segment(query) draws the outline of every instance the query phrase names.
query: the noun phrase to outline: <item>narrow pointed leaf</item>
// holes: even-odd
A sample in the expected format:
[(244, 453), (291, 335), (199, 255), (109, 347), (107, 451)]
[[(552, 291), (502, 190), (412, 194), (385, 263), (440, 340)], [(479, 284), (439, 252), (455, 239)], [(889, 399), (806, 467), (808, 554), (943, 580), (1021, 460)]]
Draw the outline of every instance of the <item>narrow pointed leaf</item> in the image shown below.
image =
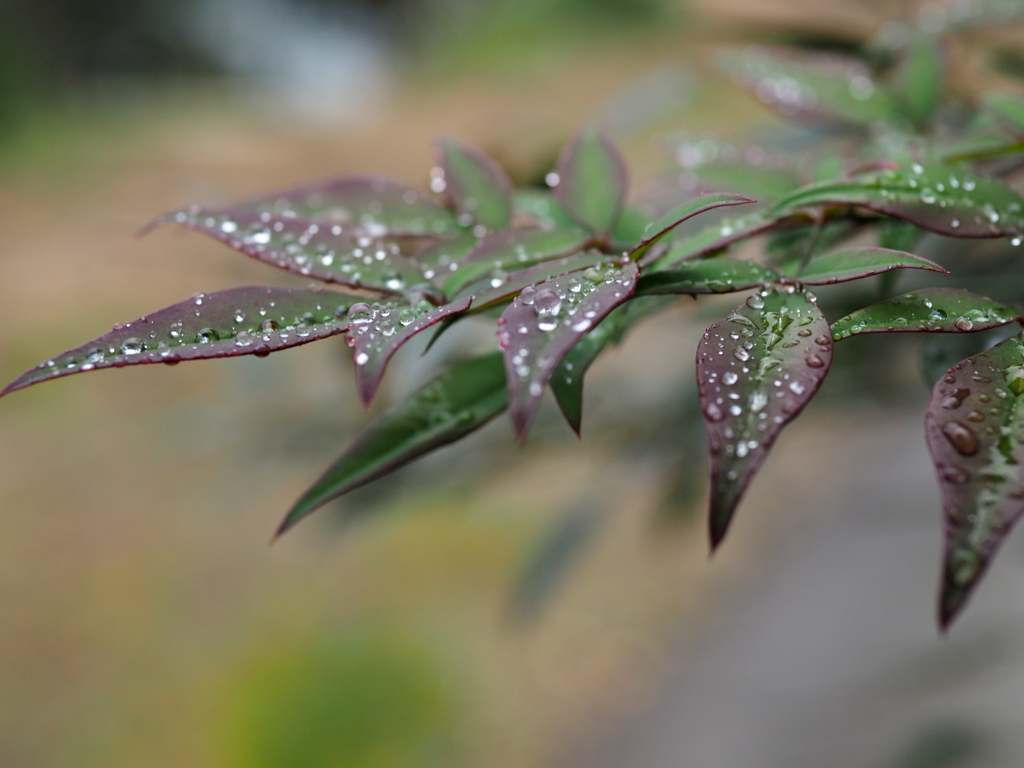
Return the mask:
[(7, 386), (1, 395), (47, 380), (93, 370), (138, 364), (165, 363), (251, 354), (263, 355), (342, 333), (347, 329), (347, 309), (359, 298), (324, 290), (259, 287), (240, 287), (196, 296), (122, 325), (92, 341), (58, 355), (30, 370)]
[(961, 289), (925, 288), (868, 306), (836, 321), (831, 328), (836, 341), (858, 334), (888, 332), (925, 332), (960, 333), (981, 331), (1011, 323), (1022, 314), (1017, 309)]
[(594, 266), (598, 266), (608, 259), (607, 255), (599, 251), (590, 249), (572, 254), (568, 256), (545, 261), (528, 268), (508, 273), (504, 281), (489, 277), (462, 290), (459, 297), (466, 296), (473, 296), (473, 311), (477, 312), (513, 297), (525, 288), (534, 284)]
[(848, 248), (817, 256), (798, 273), (800, 282), (810, 285), (823, 285), (849, 281), (904, 268), (925, 270), (949, 274), (948, 271), (931, 261), (907, 252), (876, 247)]
[(505, 409), (507, 400), (504, 369), (500, 353), (494, 353), (460, 363), (426, 384), (368, 426), (362, 433), (293, 506), (277, 531), (278, 537), (325, 503), (385, 475), (438, 448), (457, 441), (485, 424)]
[(554, 190), (555, 197), (573, 220), (595, 234), (608, 235), (614, 228), (625, 201), (627, 185), (626, 166), (618, 150), (605, 135), (593, 128), (581, 130), (563, 149), (556, 167), (558, 182)]
[(903, 111), (913, 124), (920, 128), (929, 124), (939, 104), (944, 86), (945, 76), (943, 55), (935, 36), (919, 33), (912, 39), (897, 73), (896, 90)]
[(364, 303), (353, 304), (348, 310), (349, 333), (348, 340), (353, 347), (357, 386), (363, 405), (369, 405), (378, 388), (388, 362), (395, 352), (415, 335), (438, 322), (467, 310), (471, 302), (470, 296), (436, 308), (425, 301), (413, 303), (405, 301)]
[(949, 236), (971, 238), (1011, 236), (1024, 232), (1024, 199), (1017, 192), (992, 179), (963, 169), (942, 164), (913, 164), (905, 168), (873, 170), (844, 179), (813, 184), (796, 191), (776, 204), (772, 211), (777, 215), (795, 211), (803, 207), (830, 205), (848, 205), (857, 206), (905, 220), (923, 228)]
[(934, 386), (926, 420), (926, 437), (940, 482), (945, 520), (945, 550), (939, 610), (940, 624), (945, 628), (961, 610), (1011, 528), (1024, 513), (1024, 339), (1019, 335), (1006, 339), (989, 350), (953, 366)]
[(678, 294), (700, 294), (723, 293), (745, 290), (777, 280), (781, 276), (772, 269), (747, 261), (722, 257), (695, 261), (684, 261), (666, 270), (645, 271), (638, 280), (636, 296)]
[(538, 229), (509, 229), (489, 236), (468, 254), (444, 283), (444, 290), (449, 295), (455, 296), (464, 288), (486, 277), (495, 287), (507, 278), (510, 272), (572, 253), (583, 248), (590, 238), (583, 230), (573, 228), (552, 230)]
[(734, 81), (749, 91), (768, 107), (788, 117), (798, 117), (854, 124), (865, 124), (892, 119), (896, 116), (893, 102), (879, 85), (873, 81), (867, 68), (861, 60), (835, 55), (805, 52), (789, 49), (752, 46), (742, 50), (730, 52), (720, 59), (722, 68)]
[(755, 211), (745, 216), (720, 222), (709, 226), (693, 234), (682, 237), (663, 255), (653, 258), (651, 251), (641, 260), (641, 264), (653, 264), (655, 269), (662, 270), (682, 261), (699, 258), (725, 249), (733, 244), (780, 225), (785, 217), (771, 217), (763, 211)]
[(649, 225), (642, 240), (630, 253), (630, 258), (636, 260), (642, 258), (652, 245), (664, 237), (680, 224), (701, 213), (720, 207), (733, 206), (757, 202), (744, 196), (730, 193), (717, 193), (699, 196), (681, 204), (656, 222)]
[(504, 312), (498, 322), (498, 341), (504, 352), (509, 394), (510, 415), (517, 435), (522, 440), (540, 403), (545, 386), (560, 362), (576, 343), (616, 307), (626, 301), (634, 292), (638, 271), (634, 262), (610, 264), (600, 269), (596, 267), (547, 281), (524, 289)]
[(303, 276), (353, 287), (391, 292), (398, 292), (409, 286), (426, 281), (426, 277), (416, 263), (402, 256), (400, 244), (393, 239), (350, 234), (340, 225), (319, 224), (309, 219), (276, 215), (238, 209), (213, 213), (202, 211), (177, 214), (174, 219), (177, 223), (212, 237), (253, 258)]
[(476, 149), (451, 139), (442, 139), (436, 144), (439, 155), (439, 166), (442, 171), (445, 190), (460, 213), (471, 216), (473, 220), (492, 230), (504, 229), (509, 224), (512, 205), (512, 185), (506, 173), (494, 160)]
[(697, 367), (699, 394), (709, 445), (711, 477), (710, 528), (712, 546), (716, 548), (725, 535), (736, 506), (783, 427), (797, 415), (818, 389), (832, 361), (832, 341), (827, 321), (813, 302), (802, 292), (764, 291), (753, 295), (724, 320), (709, 327), (698, 346)]

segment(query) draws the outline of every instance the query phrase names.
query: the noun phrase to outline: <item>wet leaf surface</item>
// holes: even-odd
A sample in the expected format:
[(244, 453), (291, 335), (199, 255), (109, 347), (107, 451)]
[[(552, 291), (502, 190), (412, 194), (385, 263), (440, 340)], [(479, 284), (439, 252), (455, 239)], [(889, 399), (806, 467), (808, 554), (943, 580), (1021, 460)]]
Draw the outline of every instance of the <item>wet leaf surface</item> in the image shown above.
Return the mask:
[(350, 306), (347, 315), (349, 330), (347, 340), (353, 348), (353, 357), (356, 367), (357, 388), (364, 406), (370, 404), (378, 388), (388, 362), (397, 350), (414, 336), (429, 327), (445, 319), (464, 312), (470, 307), (471, 297), (466, 297), (440, 307), (434, 307), (426, 301), (376, 301), (369, 303), (361, 301)]
[(832, 341), (828, 323), (818, 308), (804, 293), (769, 290), (753, 294), (737, 310), (708, 329), (697, 348), (697, 373), (700, 401), (709, 444), (711, 477), (710, 534), (713, 548), (723, 540), (736, 506), (783, 427), (798, 415), (820, 386), (832, 362)]
[(763, 211), (755, 211), (745, 216), (723, 221), (700, 230), (695, 233), (682, 236), (662, 255), (655, 255), (653, 250), (640, 260), (642, 264), (653, 264), (655, 269), (662, 270), (672, 265), (685, 260), (694, 259), (723, 250), (733, 244), (773, 228), (781, 223), (781, 219), (775, 219)]
[(495, 286), (489, 277), (461, 291), (460, 296), (474, 296), (473, 312), (480, 311), (510, 298), (528, 286), (550, 279), (598, 265), (608, 260), (608, 256), (596, 250), (586, 250), (564, 257), (552, 259), (527, 268), (509, 273), (506, 280)]
[(991, 349), (955, 365), (935, 385), (926, 418), (926, 437), (939, 479), (945, 519), (945, 549), (939, 610), (940, 624), (946, 628), (964, 606), (1005, 537), (1024, 512), (1024, 339), (1019, 334), (1004, 340)]
[(618, 150), (607, 137), (595, 129), (583, 129), (563, 149), (556, 167), (558, 182), (554, 189), (554, 196), (573, 220), (598, 236), (612, 233), (625, 201), (627, 186), (627, 173), (624, 161)]
[(509, 394), (509, 409), (515, 431), (519, 439), (523, 439), (539, 405), (545, 387), (560, 362), (580, 340), (614, 309), (628, 299), (634, 291), (638, 273), (635, 262), (610, 263), (552, 279), (524, 289), (504, 312), (498, 322), (498, 340), (504, 352)]
[(494, 353), (457, 364), (413, 393), (403, 401), (371, 423), (294, 505), (277, 531), (278, 537), (325, 503), (387, 474), (429, 452), (458, 440), (487, 423), (505, 409), (507, 400), (504, 369), (501, 353)]
[(494, 160), (478, 150), (453, 139), (442, 139), (436, 143), (442, 175), (434, 180), (432, 185), (443, 186), (444, 190), (450, 197), (457, 211), (490, 229), (499, 230), (509, 225), (512, 203), (512, 185), (506, 173)]
[(674, 228), (693, 217), (701, 213), (718, 208), (752, 203), (756, 201), (746, 197), (730, 193), (715, 193), (700, 196), (685, 202), (675, 208), (657, 221), (648, 225), (641, 241), (630, 253), (630, 258), (641, 259), (651, 246), (669, 234)]
[(398, 292), (427, 279), (417, 264), (402, 255), (402, 244), (394, 239), (354, 233), (340, 225), (319, 224), (309, 219), (268, 214), (236, 209), (215, 213), (205, 211), (175, 214), (174, 221), (184, 226), (210, 236), (251, 257), (302, 276), (353, 287), (392, 292)]
[(822, 285), (849, 281), (871, 276), (898, 269), (908, 268), (948, 273), (945, 269), (931, 261), (907, 252), (875, 247), (856, 247), (843, 249), (815, 257), (799, 273), (799, 281), (811, 285)]
[(638, 296), (665, 294), (699, 294), (722, 293), (744, 290), (771, 282), (781, 276), (774, 270), (751, 262), (722, 257), (695, 261), (682, 262), (669, 269), (658, 271), (645, 271), (639, 279), (636, 292)]
[(961, 289), (924, 288), (866, 307), (836, 321), (832, 327), (833, 338), (837, 341), (856, 334), (887, 332), (926, 332), (961, 333), (981, 331), (1013, 322), (1021, 313), (1017, 309)]
[(108, 333), (53, 358), (28, 371), (6, 387), (0, 395), (44, 381), (87, 371), (138, 364), (166, 363), (252, 354), (262, 355), (343, 333), (348, 327), (347, 310), (359, 298), (325, 290), (258, 287), (242, 287), (198, 295), (114, 328)]
[(848, 178), (809, 185), (780, 200), (772, 210), (778, 216), (804, 207), (828, 205), (854, 205), (905, 220), (931, 231), (955, 237), (995, 237), (1020, 235), (1024, 230), (1024, 199), (1015, 191), (993, 179), (951, 165), (910, 163), (907, 167), (880, 169), (854, 175)]

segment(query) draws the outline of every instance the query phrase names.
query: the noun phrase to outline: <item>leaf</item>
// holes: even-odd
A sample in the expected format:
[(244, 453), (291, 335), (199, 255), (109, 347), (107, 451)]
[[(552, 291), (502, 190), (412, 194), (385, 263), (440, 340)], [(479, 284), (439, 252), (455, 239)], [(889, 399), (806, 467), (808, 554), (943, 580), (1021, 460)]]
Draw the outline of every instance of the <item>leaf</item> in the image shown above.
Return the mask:
[(544, 229), (569, 228), (578, 226), (571, 216), (566, 212), (550, 190), (531, 188), (515, 190), (514, 195), (514, 201), (515, 215), (517, 219), (525, 218), (532, 224)]
[(891, 98), (872, 80), (866, 66), (858, 59), (815, 52), (808, 52), (791, 49), (752, 46), (739, 51), (732, 51), (720, 59), (721, 67), (733, 80), (756, 96), (762, 103), (788, 117), (799, 117), (853, 124), (865, 124), (889, 120), (896, 116)]
[(500, 352), (467, 360), (454, 366), (413, 393), (403, 401), (371, 423), (294, 505), (278, 529), (275, 538), (280, 536), (312, 512), (329, 501), (385, 475), (429, 452), (458, 440), (487, 423), (506, 407), (505, 375)]
[(755, 211), (745, 216), (713, 224), (691, 235), (685, 236), (672, 245), (669, 251), (662, 256), (652, 257), (650, 252), (641, 261), (641, 265), (652, 264), (654, 269), (661, 270), (685, 260), (694, 259), (721, 251), (733, 244), (775, 227), (782, 223), (782, 217), (776, 218), (768, 216), (765, 211)]
[(353, 287), (394, 293), (428, 280), (417, 264), (402, 255), (400, 245), (393, 239), (350, 234), (342, 225), (319, 224), (309, 219), (268, 214), (240, 209), (223, 209), (219, 214), (202, 209), (195, 212), (175, 214), (174, 221), (184, 226), (210, 236), (251, 257), (303, 276)]
[(930, 123), (940, 102), (944, 86), (945, 77), (943, 56), (936, 37), (923, 33), (918, 33), (912, 39), (897, 72), (896, 89), (902, 110), (914, 125), (920, 128)]
[(138, 364), (164, 363), (252, 354), (263, 355), (342, 333), (347, 329), (346, 310), (359, 298), (324, 290), (259, 287), (240, 287), (196, 296), (122, 325), (88, 343), (67, 351), (26, 372), (0, 392), (0, 396), (43, 381), (92, 370)]
[(768, 152), (758, 146), (744, 147), (703, 137), (681, 142), (674, 151), (681, 168), (672, 178), (672, 184), (689, 195), (705, 192), (736, 191), (759, 200), (775, 200), (800, 186), (799, 176), (786, 156)]
[(948, 274), (948, 271), (931, 261), (907, 252), (876, 247), (855, 247), (840, 250), (818, 256), (809, 262), (799, 273), (798, 280), (807, 285), (823, 285), (849, 281), (879, 274), (893, 270), (907, 268), (925, 270)]
[(641, 275), (637, 287), (636, 296), (666, 294), (704, 294), (734, 292), (759, 286), (779, 279), (780, 275), (773, 270), (751, 262), (721, 257), (696, 261), (685, 261), (670, 269), (655, 271), (648, 270)]
[(625, 164), (618, 150), (604, 134), (594, 128), (581, 130), (563, 149), (556, 166), (558, 181), (554, 189), (554, 196), (573, 220), (597, 235), (609, 235), (614, 228), (624, 204), (627, 185), (627, 173)]
[[(316, 223), (340, 226), (344, 232), (353, 236), (370, 236), (433, 237), (447, 234), (454, 235), (460, 231), (454, 212), (438, 203), (422, 192), (382, 177), (368, 176), (329, 179), (276, 192), (224, 208), (194, 206), (179, 212), (191, 216), (230, 216), (242, 211), (284, 218), (295, 217), (308, 219)], [(170, 214), (162, 219), (172, 218), (177, 214)]]
[(945, 629), (962, 609), (1005, 537), (1024, 512), (1024, 339), (1019, 334), (982, 353), (954, 365), (934, 387), (926, 418), (926, 438), (940, 481), (945, 521), (945, 550), (939, 610), (940, 625)]
[(606, 315), (629, 298), (634, 290), (638, 273), (635, 262), (613, 263), (552, 279), (524, 289), (504, 312), (498, 322), (499, 344), (504, 351), (509, 397), (510, 415), (518, 438), (522, 440), (538, 407), (545, 387), (559, 363), (578, 341), (600, 322)]
[(988, 93), (984, 98), (984, 104), (985, 108), (996, 115), (1002, 123), (1018, 136), (1024, 135), (1024, 100), (1008, 94), (996, 93)]
[(452, 139), (441, 139), (436, 144), (442, 174), (437, 183), (438, 187), (442, 184), (457, 210), (490, 229), (499, 230), (508, 226), (511, 214), (512, 198), (512, 185), (507, 175), (496, 162), (480, 151)]
[(819, 387), (832, 361), (832, 341), (827, 320), (805, 293), (770, 290), (756, 293), (724, 320), (711, 326), (699, 343), (697, 357), (699, 394), (709, 445), (711, 473), (710, 530), (712, 547), (717, 547), (725, 535), (734, 510), (782, 428), (800, 412)]
[(640, 243), (628, 255), (634, 260), (642, 258), (652, 245), (660, 240), (679, 225), (691, 218), (704, 212), (721, 207), (740, 205), (757, 202), (749, 198), (739, 195), (728, 193), (718, 193), (699, 196), (683, 203), (671, 211), (656, 222), (649, 224)]
[(460, 295), (473, 297), (473, 312), (478, 312), (510, 298), (527, 287), (546, 280), (599, 265), (609, 257), (599, 251), (591, 249), (567, 256), (542, 262), (531, 267), (509, 273), (504, 281), (494, 285), (495, 280), (489, 277), (479, 283), (464, 288)]
[(490, 235), (463, 259), (444, 284), (444, 291), (449, 295), (455, 296), (465, 287), (487, 277), (489, 284), (495, 287), (508, 278), (509, 272), (562, 256), (583, 248), (590, 237), (580, 229), (510, 229)]
[(361, 303), (353, 304), (348, 310), (349, 334), (347, 339), (353, 347), (356, 372), (357, 388), (364, 406), (368, 406), (375, 395), (388, 362), (397, 349), (421, 331), (451, 316), (465, 312), (471, 303), (471, 297), (466, 297), (434, 309), (426, 300), (413, 303), (408, 301)]
[(549, 381), (550, 386), (558, 405), (569, 425), (578, 436), (581, 431), (583, 384), (585, 373), (608, 344), (619, 342), (633, 325), (648, 316), (666, 308), (673, 300), (662, 298), (634, 299), (616, 308), (595, 328), (582, 337), (559, 363)]
[(779, 201), (771, 211), (778, 216), (806, 207), (828, 205), (854, 205), (901, 219), (937, 233), (956, 237), (979, 238), (1017, 235), (1024, 231), (1024, 199), (1013, 190), (990, 178), (948, 165), (912, 163), (908, 168), (877, 169), (838, 180), (808, 185)]
[(832, 327), (833, 338), (838, 341), (857, 334), (887, 332), (930, 332), (953, 333), (976, 332), (1011, 323), (1022, 314), (1016, 309), (961, 289), (925, 288), (874, 304), (837, 320)]

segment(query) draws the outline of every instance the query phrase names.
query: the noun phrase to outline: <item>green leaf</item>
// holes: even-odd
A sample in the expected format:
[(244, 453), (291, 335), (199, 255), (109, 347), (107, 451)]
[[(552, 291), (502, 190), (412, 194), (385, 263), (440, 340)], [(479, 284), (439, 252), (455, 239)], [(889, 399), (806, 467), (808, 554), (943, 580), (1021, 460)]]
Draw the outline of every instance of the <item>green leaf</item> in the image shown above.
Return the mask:
[(516, 190), (514, 194), (514, 205), (517, 221), (525, 217), (534, 225), (544, 229), (567, 228), (575, 228), (577, 224), (562, 207), (551, 190), (534, 188)]
[(758, 146), (744, 147), (703, 137), (682, 142), (674, 150), (682, 171), (672, 173), (670, 184), (689, 196), (709, 192), (736, 192), (763, 201), (774, 201), (801, 185), (800, 180), (788, 157), (769, 152)]
[(618, 150), (604, 134), (592, 127), (579, 132), (563, 149), (556, 166), (558, 181), (553, 194), (571, 218), (591, 232), (600, 236), (609, 235), (614, 229), (625, 201), (627, 185), (626, 166)]
[(685, 260), (694, 259), (721, 251), (733, 244), (775, 227), (782, 223), (783, 217), (771, 217), (764, 211), (755, 211), (745, 216), (727, 220), (711, 225), (691, 235), (684, 236), (672, 245), (669, 251), (663, 255), (653, 258), (648, 254), (641, 264), (651, 264), (654, 270), (662, 270)]
[(730, 193), (717, 193), (698, 196), (681, 204), (657, 221), (648, 225), (641, 241), (629, 254), (630, 258), (637, 260), (642, 258), (654, 244), (663, 238), (682, 223), (699, 214), (716, 208), (746, 204), (757, 202), (743, 196)]
[(459, 213), (471, 216), (473, 220), (492, 230), (500, 230), (509, 225), (512, 202), (512, 185), (507, 175), (496, 162), (480, 151), (452, 139), (441, 139), (436, 144), (444, 188)]
[(910, 167), (875, 169), (839, 180), (808, 185), (776, 203), (771, 212), (776, 216), (792, 213), (802, 208), (833, 205), (853, 205), (905, 220), (925, 229), (955, 237), (992, 237), (1020, 235), (1024, 230), (1024, 199), (1017, 192), (990, 178), (948, 165), (911, 163)]
[(924, 332), (961, 333), (981, 331), (1011, 323), (1021, 315), (1019, 310), (965, 290), (942, 288), (925, 288), (874, 304), (837, 320), (832, 326), (833, 338), (838, 341), (857, 334), (887, 332)]
[(945, 550), (939, 610), (939, 622), (944, 629), (962, 609), (1001, 544), (1024, 511), (1024, 369), (1024, 340), (1019, 334), (952, 367), (934, 387), (926, 419), (926, 436), (940, 482), (945, 520)]
[(843, 249), (815, 257), (799, 272), (798, 279), (803, 283), (811, 285), (822, 285), (849, 281), (879, 274), (893, 270), (907, 268), (925, 270), (949, 274), (948, 271), (931, 261), (907, 252), (875, 247), (856, 247)]
[(711, 476), (710, 527), (712, 547), (717, 547), (725, 535), (735, 509), (783, 427), (797, 415), (817, 391), (832, 361), (832, 341), (827, 322), (815, 303), (802, 292), (767, 290), (753, 294), (724, 320), (711, 326), (698, 344), (697, 373), (700, 400), (709, 444)]
[(868, 124), (895, 118), (895, 109), (891, 99), (872, 79), (866, 66), (858, 59), (828, 54), (787, 49), (750, 46), (741, 50), (729, 52), (720, 58), (720, 66), (733, 80), (756, 96), (762, 103), (788, 117), (799, 117), (853, 124)]
[(943, 55), (936, 37), (921, 32), (914, 36), (905, 54), (897, 73), (896, 88), (902, 110), (912, 123), (919, 128), (930, 124), (939, 105), (943, 91), (945, 78)]
[(458, 440), (487, 423), (506, 408), (506, 385), (501, 353), (493, 353), (458, 364), (425, 385), (369, 425), (362, 433), (293, 506), (278, 529), (276, 536), (281, 535), (323, 504), (389, 473), (429, 452)]
[(261, 356), (345, 332), (348, 326), (347, 311), (359, 298), (324, 290), (259, 287), (240, 287), (205, 294), (200, 293), (187, 300), (159, 310), (136, 320), (115, 326), (113, 330), (87, 343), (56, 356), (25, 373), (0, 392), (0, 396), (43, 381), (99, 369), (140, 364), (162, 363), (173, 364), (181, 361), (253, 354)]
[(722, 293), (744, 290), (777, 280), (781, 276), (773, 270), (751, 262), (722, 257), (697, 261), (681, 262), (671, 269), (656, 271), (644, 271), (638, 283), (636, 295), (641, 296), (664, 294), (699, 294)]
[(1024, 135), (1024, 99), (1007, 94), (997, 93), (985, 94), (984, 101), (984, 107), (998, 117), (1000, 121), (1017, 135)]

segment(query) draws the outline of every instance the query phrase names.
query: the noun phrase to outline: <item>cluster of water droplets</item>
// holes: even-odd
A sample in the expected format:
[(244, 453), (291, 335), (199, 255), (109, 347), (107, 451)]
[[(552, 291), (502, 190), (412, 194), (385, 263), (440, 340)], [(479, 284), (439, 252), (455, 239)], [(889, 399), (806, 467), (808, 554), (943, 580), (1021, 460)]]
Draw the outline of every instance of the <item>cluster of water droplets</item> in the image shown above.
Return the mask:
[(971, 332), (1007, 324), (1015, 319), (1017, 311), (1010, 307), (992, 306), (988, 308), (963, 306), (959, 297), (946, 298), (939, 294), (916, 293), (912, 292), (885, 302), (886, 312), (882, 316), (872, 317), (875, 310), (869, 307), (850, 316), (851, 322), (842, 321), (837, 323), (835, 337), (836, 341), (858, 333), (877, 331)]
[(349, 328), (346, 340), (349, 345), (356, 348), (354, 360), (358, 366), (365, 366), (375, 357), (380, 355), (391, 339), (431, 312), (435, 308), (428, 302), (422, 299), (414, 303), (391, 302), (381, 301), (353, 303), (347, 310), (347, 319)]

